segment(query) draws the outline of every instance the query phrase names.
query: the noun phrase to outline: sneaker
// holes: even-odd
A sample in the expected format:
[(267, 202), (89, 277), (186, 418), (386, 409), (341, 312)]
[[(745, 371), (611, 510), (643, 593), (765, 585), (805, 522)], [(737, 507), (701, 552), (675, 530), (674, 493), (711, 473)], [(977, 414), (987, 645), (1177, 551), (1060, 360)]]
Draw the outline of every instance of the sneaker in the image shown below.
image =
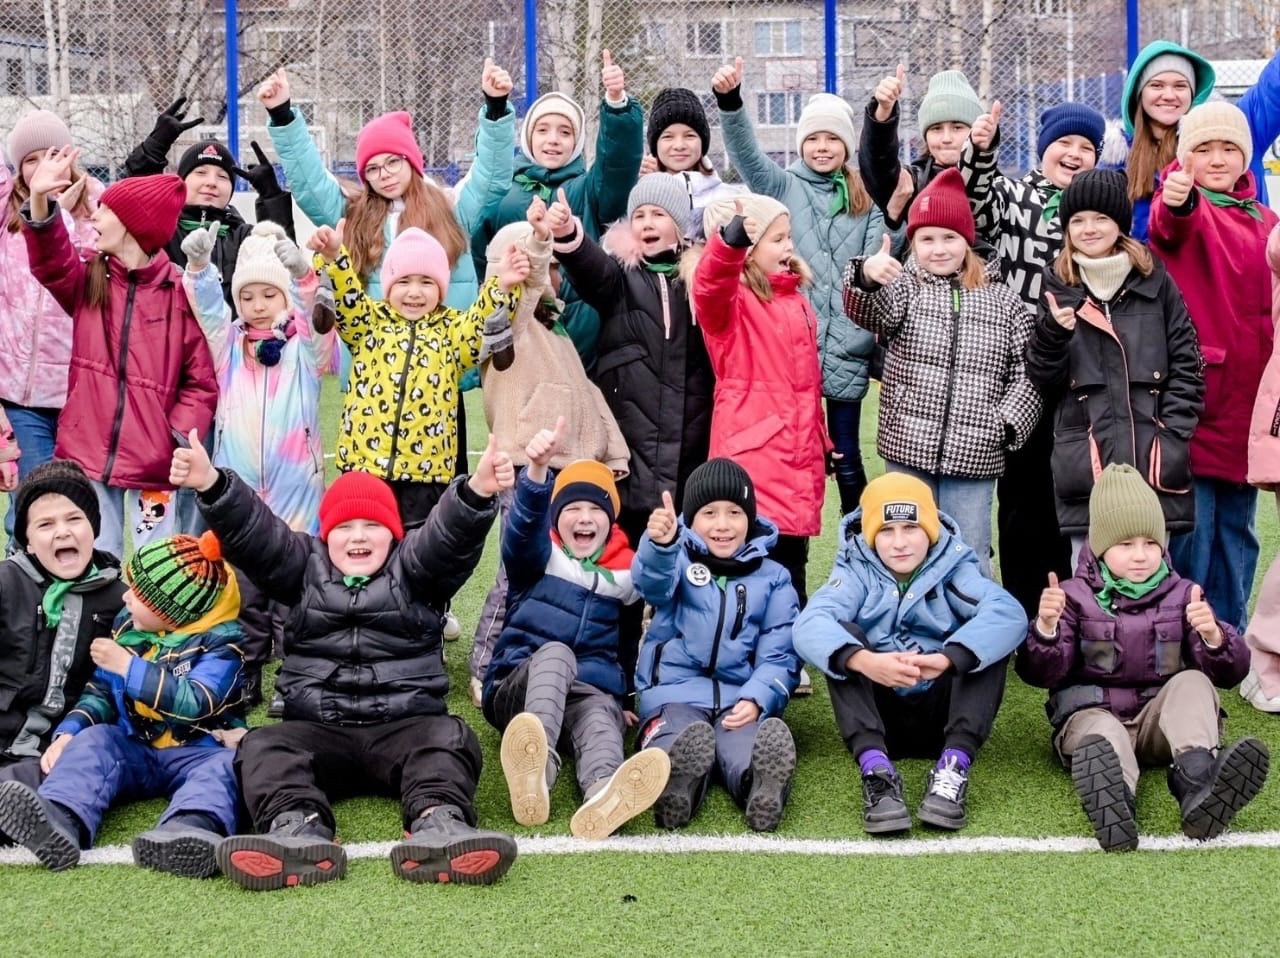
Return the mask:
[(517, 823), (527, 826), (543, 825), (548, 821), (550, 810), (547, 770), (549, 748), (544, 728), (539, 718), (531, 712), (522, 712), (512, 719), (502, 736), (500, 754), (502, 769), (508, 786), (513, 816)]
[(1134, 798), (1124, 781), (1121, 764), (1113, 746), (1107, 739), (1097, 735), (1085, 737), (1072, 753), (1071, 768), (1072, 781), (1101, 848), (1105, 851), (1129, 851), (1139, 847)]
[(1178, 755), (1169, 771), (1169, 787), (1180, 803), (1182, 831), (1190, 838), (1200, 840), (1213, 839), (1226, 830), (1237, 813), (1259, 793), (1269, 772), (1269, 752), (1262, 742), (1254, 738), (1245, 738), (1220, 750), (1215, 758), (1205, 749), (1195, 749)]
[(1256, 672), (1251, 670), (1239, 687), (1239, 693), (1244, 700), (1257, 710), (1270, 713), (1280, 713), (1280, 696), (1268, 698), (1262, 688), (1260, 680)]
[(131, 845), (135, 865), (181, 877), (199, 879), (212, 877), (219, 872), (216, 856), (217, 848), (224, 838), (216, 832), (198, 828), (161, 828), (147, 831), (137, 836)]
[(572, 817), (570, 824), (571, 833), (577, 838), (597, 840), (606, 838), (627, 822), (653, 806), (667, 785), (671, 770), (670, 759), (662, 749), (650, 747), (625, 760), (599, 791), (585, 801)]
[(863, 800), (864, 804), (863, 827), (868, 834), (885, 834), (909, 831), (912, 823), (910, 814), (903, 798), (903, 780), (895, 768), (879, 767), (862, 776)]
[(34, 790), (21, 782), (11, 780), (0, 783), (0, 830), (14, 843), (26, 847), (50, 871), (61, 871), (75, 866), (79, 862), (80, 850), (78, 838), (52, 806)]
[(217, 864), (223, 874), (246, 889), (257, 891), (273, 890), (301, 885), (307, 886), (343, 878), (346, 872), (347, 862), (345, 850), (333, 841), (330, 830), (320, 823), (318, 814), (293, 811), (281, 814), (272, 822), (268, 833), (232, 836), (223, 840), (216, 849)]
[(797, 687), (793, 693), (793, 697), (805, 697), (812, 696), (814, 692), (811, 678), (806, 668), (801, 668)]
[(478, 709), (482, 708), (483, 694), (483, 684), (481, 680), (472, 676), (469, 681), (469, 692), (471, 701), (474, 707)]
[(454, 613), (451, 611), (446, 611), (442, 619), (441, 631), (443, 640), (449, 642), (457, 641), (461, 637), (462, 631), (459, 621)]
[(709, 723), (699, 721), (685, 728), (675, 739), (669, 751), (670, 774), (665, 788), (654, 806), (656, 826), (660, 828), (674, 829), (687, 825), (696, 809), (696, 802), (714, 763), (716, 746), (714, 729)]
[(268, 706), (266, 715), (270, 718), (279, 719), (283, 717), (285, 708), (285, 702), (283, 696), (279, 691), (274, 691)]
[(748, 825), (754, 832), (774, 831), (780, 822), (797, 762), (796, 746), (790, 730), (781, 718), (772, 717), (763, 721), (758, 728), (752, 749), (750, 762), (751, 786), (745, 806), (745, 818)]
[(396, 876), (409, 881), (421, 882), (487, 885), (496, 881), (506, 873), (517, 856), (517, 844), (511, 836), (503, 833), (476, 829), (467, 824), (460, 809), (451, 805), (439, 805), (428, 815), (416, 819), (405, 839), (392, 847), (390, 854), (391, 865)]
[(940, 767), (936, 765), (927, 772), (925, 787), (925, 796), (918, 809), (918, 816), (922, 823), (945, 830), (959, 830), (967, 824), (967, 813), (966, 804), (969, 770), (960, 766), (955, 757), (951, 757)]

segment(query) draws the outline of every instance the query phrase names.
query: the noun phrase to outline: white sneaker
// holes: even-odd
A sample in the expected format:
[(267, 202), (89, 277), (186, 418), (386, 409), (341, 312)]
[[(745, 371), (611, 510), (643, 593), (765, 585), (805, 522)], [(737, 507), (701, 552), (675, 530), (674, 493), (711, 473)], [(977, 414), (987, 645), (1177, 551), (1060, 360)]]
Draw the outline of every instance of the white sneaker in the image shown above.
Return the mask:
[(482, 707), (483, 685), (480, 679), (472, 677), (469, 682), (469, 691), (471, 701), (474, 707), (478, 709)]
[(666, 752), (658, 748), (647, 748), (625, 760), (598, 792), (584, 802), (571, 819), (570, 832), (577, 838), (595, 840), (606, 838), (628, 821), (652, 807), (666, 787), (670, 772), (670, 761)]
[(459, 621), (452, 611), (446, 611), (442, 620), (442, 636), (444, 640), (449, 642), (456, 641), (461, 637), (462, 631)]
[(500, 752), (501, 764), (509, 792), (513, 816), (518, 824), (529, 826), (546, 824), (550, 813), (549, 790), (547, 783), (547, 768), (549, 749), (544, 727), (537, 716), (529, 712), (522, 712), (513, 718), (502, 736)]
[(1257, 710), (1269, 713), (1280, 713), (1280, 696), (1269, 698), (1264, 693), (1259, 677), (1255, 671), (1251, 670), (1238, 689), (1242, 698)]
[(814, 694), (812, 682), (808, 672), (806, 668), (802, 668), (800, 672), (798, 685), (793, 694), (796, 697), (812, 696)]

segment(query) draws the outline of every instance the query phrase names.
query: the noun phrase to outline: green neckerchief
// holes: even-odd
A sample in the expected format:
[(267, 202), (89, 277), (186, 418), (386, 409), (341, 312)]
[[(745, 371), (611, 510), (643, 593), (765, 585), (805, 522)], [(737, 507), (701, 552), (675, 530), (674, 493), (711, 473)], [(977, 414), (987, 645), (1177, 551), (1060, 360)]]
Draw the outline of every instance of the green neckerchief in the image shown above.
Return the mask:
[(901, 580), (897, 582), (900, 601), (905, 596), (910, 586), (918, 576), (924, 564), (916, 569), (907, 580)]
[(151, 632), (134, 629), (123, 629), (115, 634), (115, 641), (120, 645), (126, 647), (149, 645), (163, 649), (175, 647), (183, 643), (190, 637), (189, 633), (179, 631), (164, 633)]
[(843, 170), (835, 170), (830, 177), (835, 189), (830, 211), (832, 216), (851, 211), (851, 203), (847, 178)]
[(651, 272), (667, 275), (672, 275), (678, 271), (679, 265), (677, 262), (655, 262), (646, 259), (642, 261), (645, 269)]
[(573, 553), (566, 544), (561, 543), (562, 551), (572, 560), (580, 564), (586, 571), (598, 573), (602, 576), (612, 585), (617, 585), (613, 571), (597, 564), (604, 551), (605, 545), (601, 546), (589, 556), (580, 558)]
[(78, 580), (65, 580), (55, 578), (51, 585), (45, 590), (41, 603), (47, 626), (51, 628), (56, 628), (60, 622), (63, 612), (63, 607), (66, 595), (76, 584), (91, 582), (99, 575), (99, 570), (91, 563), (85, 573)]
[(513, 178), (514, 182), (520, 185), (526, 193), (535, 193), (545, 202), (551, 202), (553, 193), (551, 186), (543, 183), (523, 173), (516, 173)]
[(559, 319), (563, 312), (558, 300), (554, 298), (544, 298), (539, 301), (538, 308), (544, 315), (552, 318), (551, 326), (546, 326), (545, 319), (539, 317), (539, 321), (547, 328), (557, 335), (569, 338), (570, 334)]
[[(179, 219), (179, 230), (184, 234), (189, 233), (197, 229), (207, 229), (208, 223), (199, 220), (185, 219)], [(229, 230), (228, 224), (220, 223), (218, 230), (218, 234), (219, 238), (225, 237)]]
[(343, 580), (345, 587), (358, 589), (363, 588), (370, 580), (371, 576), (355, 575), (344, 575)]
[(1214, 191), (1199, 185), (1197, 188), (1204, 197), (1209, 200), (1211, 204), (1217, 207), (1236, 207), (1243, 208), (1251, 217), (1260, 222), (1264, 220), (1255, 199), (1240, 199), (1233, 197), (1228, 194)]
[(1042, 214), (1042, 221), (1049, 221), (1058, 215), (1063, 193), (1063, 188), (1051, 188), (1053, 191), (1046, 200)]
[(1170, 572), (1166, 562), (1162, 561), (1157, 571), (1146, 581), (1139, 583), (1130, 580), (1117, 578), (1100, 558), (1099, 567), (1104, 584), (1103, 589), (1094, 596), (1103, 612), (1114, 617), (1114, 600), (1116, 594), (1131, 599), (1140, 599), (1154, 590), (1169, 576)]

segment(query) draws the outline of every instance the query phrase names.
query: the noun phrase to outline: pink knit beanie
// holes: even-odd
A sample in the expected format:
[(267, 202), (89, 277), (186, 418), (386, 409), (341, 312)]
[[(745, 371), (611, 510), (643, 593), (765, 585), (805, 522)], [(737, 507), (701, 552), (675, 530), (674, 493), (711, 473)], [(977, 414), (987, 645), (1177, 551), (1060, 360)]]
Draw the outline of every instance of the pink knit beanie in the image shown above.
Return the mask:
[(374, 156), (385, 152), (404, 157), (419, 175), (423, 174), (424, 158), (413, 131), (410, 113), (397, 111), (382, 115), (368, 122), (357, 135), (356, 146), (356, 172), (360, 182), (364, 182), (364, 170)]
[(446, 297), (449, 285), (450, 271), (447, 253), (439, 242), (427, 232), (417, 227), (409, 227), (402, 231), (392, 242), (384, 258), (380, 276), (384, 298), (398, 278), (415, 274), (425, 275), (435, 281), (439, 288), (441, 302)]

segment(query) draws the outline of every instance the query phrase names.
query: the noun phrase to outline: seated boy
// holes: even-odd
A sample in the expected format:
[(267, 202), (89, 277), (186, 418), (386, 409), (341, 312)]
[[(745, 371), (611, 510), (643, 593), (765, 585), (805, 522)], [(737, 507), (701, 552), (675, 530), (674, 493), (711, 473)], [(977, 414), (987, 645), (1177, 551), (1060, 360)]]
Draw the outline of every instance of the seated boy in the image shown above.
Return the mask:
[(505, 624), (484, 679), (482, 705), (486, 719), (503, 733), (501, 757), (515, 820), (523, 825), (545, 824), (550, 814), (549, 794), (560, 769), (560, 757), (553, 745), (571, 751), (584, 801), (570, 822), (571, 833), (580, 838), (602, 839), (653, 804), (666, 784), (670, 765), (664, 752), (649, 749), (624, 761), (622, 697), (627, 683), (618, 660), (619, 616), (622, 606), (639, 599), (631, 580), (632, 549), (614, 521), (620, 502), (609, 466), (590, 459), (568, 463), (552, 484), (547, 470), (564, 434), (565, 420), (560, 416), (555, 431), (541, 430), (525, 447), (529, 465), (520, 473), (502, 543), (502, 559), (510, 583)]
[(644, 598), (654, 606), (654, 617), (641, 646), (636, 677), (642, 745), (670, 753), (671, 778), (654, 811), (658, 827), (675, 828), (687, 824), (703, 802), (713, 767), (754, 831), (772, 831), (779, 825), (796, 765), (796, 746), (781, 714), (796, 687), (800, 668), (790, 635), (799, 604), (788, 570), (766, 557), (777, 538), (777, 526), (757, 514), (755, 491), (750, 475), (732, 460), (717, 458), (690, 473), (684, 492), (683, 523), (676, 517), (670, 492), (663, 492), (663, 505), (652, 513), (633, 564), (635, 580)]
[(495, 494), (512, 483), (512, 467), (491, 438), (474, 475), (452, 481), (424, 524), (405, 534), (393, 490), (382, 480), (361, 472), (343, 473), (320, 501), (320, 538), (293, 531), (230, 469), (214, 469), (194, 433), (189, 448), (175, 450), (170, 479), (173, 486), (196, 488), (198, 505), (211, 528), (222, 536), (227, 557), (269, 597), (292, 609), (285, 634), (285, 657), (276, 683), (284, 698), (284, 721), (245, 734), (235, 758), (245, 803), (259, 834), (237, 836), (220, 844), (217, 861), (224, 874), (247, 889), (270, 890), (343, 878), (347, 855), (336, 842), (331, 797), (376, 790), (399, 796), (406, 838), (391, 848), (394, 873), (410, 881), (489, 884), (506, 872), (516, 855), (515, 842), (506, 835), (475, 830), (474, 794), (483, 759), (474, 733), (461, 719), (447, 714), (441, 623), (446, 604), (473, 571), (496, 513)]
[(126, 590), (113, 637), (93, 639), (89, 652), (97, 668), (75, 707), (58, 726), (40, 764), (47, 777), (37, 790), (17, 780), (0, 783), (0, 828), (52, 870), (63, 870), (78, 863), (81, 847), (91, 847), (105, 812), (117, 798), (136, 799), (163, 796), (170, 800), (158, 827), (135, 838), (132, 851), (138, 865), (185, 877), (202, 878), (217, 874), (215, 851), (222, 838), (235, 830), (239, 805), (231, 748), (224, 748), (215, 733), (244, 725), (240, 707), (243, 665), (238, 590), (212, 533), (198, 539), (182, 534), (151, 542), (138, 549), (125, 567)]
[(1168, 786), (1180, 806), (1182, 830), (1193, 839), (1218, 836), (1263, 786), (1269, 767), (1269, 751), (1258, 739), (1246, 738), (1219, 749), (1221, 730), (1218, 688), (1234, 688), (1249, 669), (1249, 648), (1232, 626), (1217, 619), (1198, 585), (1180, 577), (1166, 562), (1166, 524), (1158, 496), (1132, 466), (1112, 464), (1103, 471), (1090, 496), (1088, 537), (1077, 576), (1060, 585), (1052, 575), (1016, 660), (1016, 671), (1027, 683), (1051, 690), (1046, 707), (1054, 733), (1054, 746), (1071, 777), (1101, 847), (1110, 852), (1137, 848), (1135, 797), (1140, 764), (1168, 766)]
[(939, 512), (929, 486), (905, 474), (888, 473), (872, 481), (863, 492), (860, 508), (842, 520), (839, 547), (831, 579), (819, 589), (795, 623), (793, 636), (801, 657), (827, 673), (837, 726), (862, 775), (865, 831), (874, 835), (909, 830), (912, 820), (903, 797), (903, 783), (890, 758), (901, 756), (939, 758), (926, 777), (924, 798), (917, 811), (923, 824), (954, 831), (966, 825), (969, 767), (989, 735), (1003, 694), (1008, 658), (1025, 634), (1025, 615), (1013, 596), (980, 573), (978, 557), (960, 538), (953, 519)]

